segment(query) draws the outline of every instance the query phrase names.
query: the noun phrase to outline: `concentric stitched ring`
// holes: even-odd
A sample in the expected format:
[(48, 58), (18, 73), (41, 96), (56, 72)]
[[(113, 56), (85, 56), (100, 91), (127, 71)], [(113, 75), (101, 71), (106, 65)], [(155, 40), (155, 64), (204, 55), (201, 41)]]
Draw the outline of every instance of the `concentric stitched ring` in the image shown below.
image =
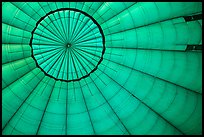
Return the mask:
[(32, 49), (32, 56), (36, 62), (37, 66), (47, 75), (55, 79), (65, 81), (77, 81), (88, 76), (95, 71), (103, 59), (103, 55), (105, 51), (105, 38), (102, 30), (100, 26), (91, 16), (84, 12), (76, 9), (66, 8), (62, 8), (48, 13), (37, 22), (36, 26), (32, 32), (32, 36), (30, 41), (30, 45)]

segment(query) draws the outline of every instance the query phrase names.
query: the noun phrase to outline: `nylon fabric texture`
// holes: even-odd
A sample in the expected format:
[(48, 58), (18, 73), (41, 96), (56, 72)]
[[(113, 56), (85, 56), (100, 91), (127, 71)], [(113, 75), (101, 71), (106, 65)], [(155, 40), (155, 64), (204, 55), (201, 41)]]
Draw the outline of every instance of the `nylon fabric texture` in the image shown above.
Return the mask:
[(2, 2), (2, 135), (90, 135), (94, 134), (101, 135), (202, 135), (202, 2)]

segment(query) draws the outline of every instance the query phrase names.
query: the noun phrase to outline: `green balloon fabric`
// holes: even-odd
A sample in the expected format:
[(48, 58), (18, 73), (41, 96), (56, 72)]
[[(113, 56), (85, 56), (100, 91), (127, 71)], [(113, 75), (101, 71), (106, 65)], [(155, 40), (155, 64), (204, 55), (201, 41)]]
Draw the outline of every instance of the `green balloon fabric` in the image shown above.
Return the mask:
[(202, 2), (2, 2), (2, 135), (93, 135), (167, 135), (202, 135)]
[(30, 45), (31, 45), (33, 53), (33, 57), (36, 61), (40, 68), (47, 74), (57, 80), (63, 80), (68, 82), (72, 81), (76, 81), (86, 77), (90, 75), (97, 67), (102, 60), (102, 56), (104, 53), (105, 49), (103, 45), (104, 41), (104, 36), (102, 36), (103, 32), (101, 31), (95, 23), (88, 17), (87, 17), (78, 11), (69, 9), (61, 9), (56, 11), (52, 11), (47, 15), (41, 18), (33, 32)]

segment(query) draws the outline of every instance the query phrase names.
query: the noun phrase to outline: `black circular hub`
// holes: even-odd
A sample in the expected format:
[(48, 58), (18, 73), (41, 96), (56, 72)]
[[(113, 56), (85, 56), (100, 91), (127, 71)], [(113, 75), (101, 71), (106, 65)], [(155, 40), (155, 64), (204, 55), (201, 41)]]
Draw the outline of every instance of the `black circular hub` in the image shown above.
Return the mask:
[(32, 49), (32, 56), (36, 62), (37, 66), (47, 75), (55, 79), (65, 81), (77, 81), (88, 76), (95, 71), (103, 59), (103, 55), (105, 51), (105, 38), (102, 30), (100, 26), (91, 16), (84, 12), (76, 9), (64, 8), (49, 12), (37, 22), (36, 26), (32, 32), (32, 36), (30, 41), (30, 45)]

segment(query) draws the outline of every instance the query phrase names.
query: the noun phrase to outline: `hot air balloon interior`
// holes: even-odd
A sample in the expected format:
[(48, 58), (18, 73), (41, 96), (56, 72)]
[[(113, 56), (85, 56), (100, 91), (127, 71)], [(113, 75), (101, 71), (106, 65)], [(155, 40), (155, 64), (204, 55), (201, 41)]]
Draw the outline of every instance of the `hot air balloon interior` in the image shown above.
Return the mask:
[(202, 2), (2, 2), (2, 135), (9, 135), (106, 135), (202, 135)]

